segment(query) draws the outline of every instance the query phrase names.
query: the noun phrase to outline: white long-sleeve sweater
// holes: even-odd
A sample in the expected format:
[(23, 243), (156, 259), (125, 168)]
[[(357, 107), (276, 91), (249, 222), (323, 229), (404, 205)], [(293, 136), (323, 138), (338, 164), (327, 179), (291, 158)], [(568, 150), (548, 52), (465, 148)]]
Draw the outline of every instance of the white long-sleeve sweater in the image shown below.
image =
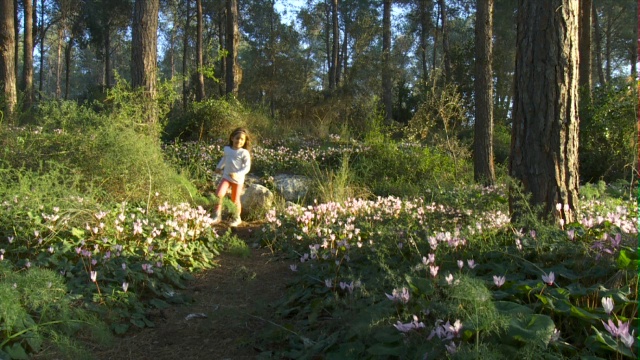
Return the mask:
[[(218, 164), (216, 169), (222, 169), (223, 173), (222, 177), (230, 182), (238, 184), (244, 184), (245, 176), (250, 170), (251, 164), (251, 159), (250, 154), (246, 149), (242, 148), (236, 150), (229, 146), (225, 146), (222, 158)], [(230, 175), (232, 173), (236, 173), (236, 179), (232, 179)]]

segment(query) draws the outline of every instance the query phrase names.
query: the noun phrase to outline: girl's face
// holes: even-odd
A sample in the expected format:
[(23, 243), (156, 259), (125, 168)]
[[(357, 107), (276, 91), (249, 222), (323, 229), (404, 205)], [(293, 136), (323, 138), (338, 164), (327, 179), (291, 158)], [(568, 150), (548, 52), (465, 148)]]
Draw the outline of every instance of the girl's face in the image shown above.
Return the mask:
[(233, 148), (237, 150), (243, 147), (246, 141), (246, 134), (244, 133), (237, 133), (232, 139)]

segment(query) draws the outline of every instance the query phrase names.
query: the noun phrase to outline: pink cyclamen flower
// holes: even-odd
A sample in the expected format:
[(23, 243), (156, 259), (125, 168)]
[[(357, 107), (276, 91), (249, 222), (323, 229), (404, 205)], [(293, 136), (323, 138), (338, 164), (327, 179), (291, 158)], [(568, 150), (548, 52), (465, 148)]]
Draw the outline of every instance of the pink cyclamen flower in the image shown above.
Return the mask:
[(633, 346), (635, 339), (635, 331), (629, 332), (630, 322), (623, 322), (618, 319), (618, 326), (616, 326), (610, 318), (607, 323), (602, 322), (606, 330), (615, 338), (620, 338), (624, 345), (630, 348)]
[(473, 259), (469, 259), (468, 261), (467, 259), (467, 263), (469, 267), (469, 268), (474, 269), (476, 266), (475, 261)]
[(288, 267), (290, 267), (290, 270), (295, 272), (298, 271), (297, 266), (298, 265), (292, 264)]
[(397, 302), (408, 303), (410, 299), (410, 295), (408, 289), (404, 287), (400, 290), (396, 289), (393, 290), (392, 295), (390, 295), (386, 293), (385, 294), (388, 298), (389, 299), (395, 302)]
[(450, 286), (452, 284), (454, 279), (453, 275), (449, 273), (445, 278), (445, 279)]
[(128, 289), (129, 285), (129, 283), (127, 282), (123, 282), (122, 287), (123, 291), (126, 293)]
[(430, 266), (430, 274), (434, 277), (436, 277), (439, 270), (439, 266), (432, 266), (434, 265)]
[(464, 263), (463, 260), (457, 260), (457, 264), (460, 270), (461, 269), (464, 267)]
[(542, 276), (542, 280), (546, 283), (551, 286), (554, 283), (555, 279), (555, 274), (552, 272), (551, 271), (548, 275), (544, 274)]
[(91, 271), (90, 273), (90, 277), (92, 282), (96, 282), (97, 280), (97, 271)]
[(612, 298), (610, 297), (602, 297), (601, 301), (605, 312), (609, 315), (612, 311), (614, 307), (614, 302)]
[(498, 288), (504, 285), (506, 278), (503, 276), (498, 276), (494, 275), (493, 278), (494, 283)]

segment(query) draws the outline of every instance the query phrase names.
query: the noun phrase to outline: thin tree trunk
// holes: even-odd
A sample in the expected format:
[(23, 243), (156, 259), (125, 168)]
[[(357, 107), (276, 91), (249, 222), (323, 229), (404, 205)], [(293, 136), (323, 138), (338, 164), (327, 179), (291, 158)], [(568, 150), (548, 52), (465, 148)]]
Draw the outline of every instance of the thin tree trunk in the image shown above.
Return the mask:
[(585, 96), (585, 101), (589, 100), (592, 87), (591, 66), (591, 28), (592, 0), (580, 0), (580, 25), (579, 50), (580, 52), (579, 73), (580, 88), (583, 89), (583, 93)]
[(332, 0), (331, 5), (331, 22), (332, 26), (331, 49), (331, 58), (329, 66), (329, 89), (331, 93), (336, 89), (337, 85), (337, 67), (339, 66), (338, 62), (339, 42), (339, 35), (338, 12), (338, 0)]
[(196, 101), (203, 101), (205, 97), (204, 77), (203, 66), (203, 37), (202, 0), (196, 0), (196, 21), (197, 25), (196, 34), (196, 50), (197, 72), (197, 78)]
[(188, 72), (187, 67), (188, 63), (187, 61), (188, 57), (188, 53), (189, 37), (188, 38), (190, 23), (190, 0), (185, 0), (186, 11), (186, 15), (184, 31), (183, 44), (182, 69), (182, 75), (183, 105), (183, 109), (186, 110), (188, 105)]
[(56, 68), (56, 74), (55, 97), (56, 99), (60, 99), (62, 94), (61, 85), (62, 63), (62, 52), (63, 42), (64, 30), (61, 25), (58, 29), (57, 55)]
[(13, 0), (0, 0), (0, 90), (2, 90), (0, 96), (4, 98), (4, 107), (1, 109), (3, 113), (3, 119), (0, 119), (0, 123), (8, 122), (12, 123), (15, 115), (17, 102), (17, 97), (15, 61), (16, 54), (15, 49), (15, 44), (17, 41), (15, 35), (14, 18), (15, 12)]
[(611, 82), (612, 68), (612, 32), (613, 22), (610, 17), (606, 17), (605, 45), (604, 48), (605, 73), (605, 80), (608, 84)]
[[(20, 53), (20, 28), (19, 5), (19, 0), (14, 0), (14, 14), (13, 12), (14, 20), (14, 36), (15, 42), (14, 46), (15, 52), (14, 58), (15, 66), (14, 65), (15, 73), (15, 78), (17, 82), (20, 77), (19, 71), (20, 63), (19, 55)], [(20, 86), (17, 83), (16, 86)]]
[(240, 79), (239, 68), (237, 60), (238, 56), (239, 33), (238, 22), (238, 7), (237, 0), (227, 0), (227, 26), (226, 37), (227, 51), (226, 94), (228, 95), (237, 96)]
[(392, 91), (392, 85), (390, 57), (391, 47), (391, 14), (392, 0), (384, 0), (383, 5), (383, 31), (382, 54), (382, 72), (381, 76), (382, 80), (383, 101), (385, 113), (385, 123), (389, 126), (393, 120), (393, 115), (392, 110), (393, 106)]
[(69, 99), (70, 79), (70, 72), (71, 56), (74, 39), (73, 35), (65, 48), (65, 86), (64, 99), (67, 100)]
[(448, 30), (446, 5), (444, 0), (438, 0), (441, 14), (441, 18), (442, 46), (443, 52), (444, 72), (444, 76), (445, 82), (449, 80), (452, 71), (451, 66)]
[(595, 4), (592, 8), (592, 18), (596, 45), (595, 50), (595, 56), (596, 60), (595, 69), (598, 76), (599, 84), (604, 86), (605, 82), (605, 78), (603, 70), (602, 51), (602, 33), (597, 12)]
[(105, 54), (104, 73), (104, 83), (105, 89), (110, 89), (111, 87), (111, 41), (110, 26), (108, 25), (105, 32), (104, 50)]
[(24, 32), (23, 55), (22, 88), (24, 98), (23, 109), (29, 109), (33, 103), (33, 95), (34, 91), (33, 84), (33, 77), (34, 73), (33, 60), (34, 39), (33, 28), (33, 5), (32, 0), (23, 0), (24, 14)]
[(39, 75), (39, 94), (38, 99), (41, 100), (44, 92), (44, 58), (45, 51), (44, 42), (46, 38), (46, 34), (48, 27), (45, 28), (44, 22), (45, 16), (45, 0), (41, 0), (40, 5), (40, 13), (39, 20), (40, 24), (39, 28), (39, 32), (40, 56), (39, 60), (40, 64)]
[[(516, 81), (514, 102), (510, 166), (510, 175), (521, 182), (525, 194), (531, 194), (532, 205), (542, 205), (546, 215), (552, 215), (562, 223), (573, 222), (578, 203), (579, 176), (578, 167), (578, 67), (579, 56), (578, 49), (579, 13), (578, 2), (571, 0), (551, 0), (541, 1), (519, 0), (515, 77)], [(522, 208), (518, 205), (516, 193), (512, 192), (510, 198), (511, 214), (516, 220), (523, 215)], [(560, 211), (555, 209), (560, 203)]]
[[(226, 6), (223, 10), (222, 8), (218, 17), (218, 32), (219, 40), (218, 38), (219, 48), (219, 52), (224, 51), (225, 43), (225, 32), (226, 12)], [(219, 81), (219, 96), (224, 96), (226, 86), (225, 85), (226, 63), (226, 56), (219, 56), (219, 74), (221, 74), (221, 81)]]
[(422, 77), (422, 81), (426, 84), (428, 80), (428, 54), (427, 56), (428, 39), (431, 27), (431, 13), (433, 5), (432, 0), (420, 0), (418, 5), (419, 9), (420, 24), (419, 47), (418, 51), (421, 62)]
[(493, 93), (492, 60), (493, 13), (494, 5), (493, 0), (477, 0), (476, 24), (475, 29), (475, 51), (476, 55), (475, 68), (476, 77), (475, 82), (475, 98), (476, 112), (474, 130), (474, 178), (476, 182), (489, 186), (494, 184), (495, 178), (493, 147)]
[(344, 79), (346, 76), (348, 53), (347, 55), (348, 47), (348, 35), (346, 21), (343, 36), (342, 47), (339, 58), (337, 68), (336, 79), (336, 83), (338, 87), (342, 81), (344, 84)]

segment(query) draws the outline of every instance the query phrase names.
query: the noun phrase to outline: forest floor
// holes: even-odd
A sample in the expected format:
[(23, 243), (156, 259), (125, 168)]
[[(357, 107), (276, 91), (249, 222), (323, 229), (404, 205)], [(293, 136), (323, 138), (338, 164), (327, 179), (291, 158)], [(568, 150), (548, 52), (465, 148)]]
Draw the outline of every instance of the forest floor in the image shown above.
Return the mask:
[[(199, 359), (229, 360), (244, 359), (254, 359), (263, 351), (257, 348), (257, 334), (276, 326), (274, 303), (284, 295), (288, 277), (293, 276), (288, 263), (279, 258), (266, 248), (254, 248), (254, 244), (259, 243), (260, 224), (252, 223), (243, 223), (240, 227), (233, 229), (234, 233), (248, 244), (252, 254), (247, 257), (222, 252), (218, 257), (218, 267), (196, 274), (194, 279), (183, 292), (194, 300), (190, 304), (177, 305), (161, 310), (150, 316), (156, 327), (140, 329), (132, 329), (123, 336), (119, 336), (109, 349), (96, 349), (95, 358), (116, 360), (133, 359), (169, 359), (176, 360)], [(207, 317), (186, 318), (191, 314), (203, 314)]]

